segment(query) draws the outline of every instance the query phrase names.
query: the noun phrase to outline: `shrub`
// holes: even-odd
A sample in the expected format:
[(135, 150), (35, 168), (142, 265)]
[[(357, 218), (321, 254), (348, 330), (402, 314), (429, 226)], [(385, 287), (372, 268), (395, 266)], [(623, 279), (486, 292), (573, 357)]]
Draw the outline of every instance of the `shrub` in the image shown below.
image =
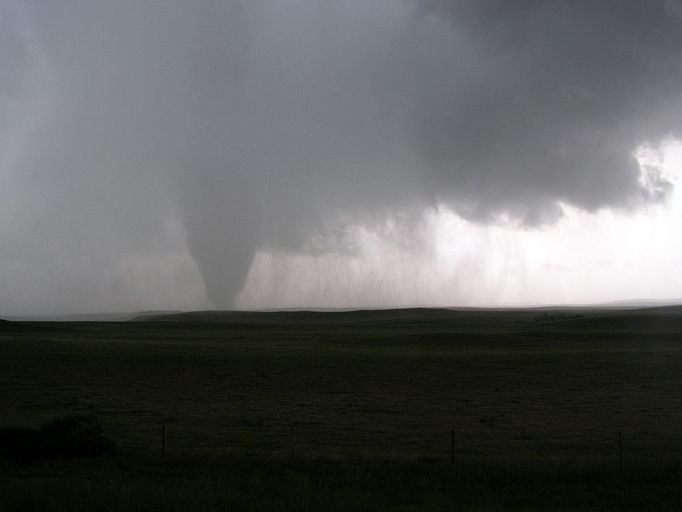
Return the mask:
[(16, 426), (10, 426), (8, 427), (0, 428), (0, 455), (19, 460), (32, 460), (40, 458), (40, 454), (45, 451), (40, 438), (38, 429)]
[(37, 428), (11, 426), (0, 429), (0, 454), (14, 459), (18, 461), (32, 461), (50, 459), (60, 459), (76, 457), (90, 457), (113, 453), (117, 450), (115, 443), (104, 435), (101, 425), (96, 416), (90, 415), (71, 415), (55, 418)]

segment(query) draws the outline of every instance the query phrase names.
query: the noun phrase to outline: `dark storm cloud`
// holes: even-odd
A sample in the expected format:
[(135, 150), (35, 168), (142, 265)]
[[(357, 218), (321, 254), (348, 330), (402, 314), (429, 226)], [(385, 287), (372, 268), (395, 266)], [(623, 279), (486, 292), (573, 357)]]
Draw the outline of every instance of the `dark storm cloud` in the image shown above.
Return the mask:
[(454, 191), (456, 199), (462, 199), (471, 215), (484, 216), (505, 210), (534, 222), (550, 212), (558, 200), (591, 210), (604, 206), (626, 206), (640, 200), (659, 200), (670, 186), (662, 180), (654, 183), (653, 189), (643, 189), (638, 182), (639, 170), (631, 154), (638, 145), (680, 133), (680, 99), (682, 80), (682, 26), (676, 13), (680, 4), (671, 1), (605, 0), (521, 0), (512, 2), (501, 0), (423, 0), (423, 12), (447, 19), (469, 50), (471, 61), (448, 77), (451, 92), (429, 98), (421, 111), (421, 147), (437, 169), (443, 186)]
[[(590, 210), (662, 200), (671, 186), (654, 173), (644, 186), (632, 152), (641, 144), (680, 134), (682, 27), (679, 4), (670, 0), (543, 0), (374, 1), (320, 2), (185, 0), (59, 1), (33, 0), (21, 11), (28, 24), (21, 37), (2, 31), (15, 47), (3, 44), (0, 95), (22, 106), (1, 118), (3, 139), (2, 197), (6, 203), (0, 254), (5, 269), (26, 264), (44, 274), (43, 287), (61, 279), (79, 280), (72, 297), (88, 296), (90, 287), (117, 289), (102, 282), (126, 257), (161, 255), (168, 251), (167, 226), (175, 220), (185, 227), (188, 247), (202, 274), (210, 298), (216, 306), (229, 306), (241, 287), (256, 249), (268, 245), (297, 250), (311, 234), (344, 221), (367, 222), (388, 212), (409, 211), (444, 202), (468, 218), (487, 223), (503, 214), (529, 226), (557, 218), (562, 202)], [(33, 79), (17, 91), (15, 76), (23, 74)], [(0, 0), (1, 6), (15, 9), (18, 3)], [(30, 59), (32, 72), (21, 70)]]

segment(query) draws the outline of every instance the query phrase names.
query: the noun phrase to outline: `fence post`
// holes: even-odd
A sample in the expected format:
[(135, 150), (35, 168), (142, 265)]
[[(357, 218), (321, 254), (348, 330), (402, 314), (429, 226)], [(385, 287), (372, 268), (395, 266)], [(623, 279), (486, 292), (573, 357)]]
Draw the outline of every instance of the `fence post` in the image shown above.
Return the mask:
[(618, 440), (619, 462), (619, 466), (621, 472), (623, 469), (623, 440), (622, 431), (618, 430)]
[(451, 465), (454, 466), (455, 462), (455, 435), (454, 430), (451, 430)]
[(162, 423), (161, 442), (161, 448), (162, 454), (165, 458), (166, 452), (166, 433), (167, 435), (166, 429), (167, 431), (166, 423)]

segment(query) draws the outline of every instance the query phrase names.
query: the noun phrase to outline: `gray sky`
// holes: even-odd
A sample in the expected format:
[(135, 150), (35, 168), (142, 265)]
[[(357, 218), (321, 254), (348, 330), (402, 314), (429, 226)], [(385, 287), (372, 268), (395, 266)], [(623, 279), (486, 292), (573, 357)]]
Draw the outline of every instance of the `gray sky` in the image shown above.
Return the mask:
[[(643, 170), (634, 153), (645, 144), (654, 152), (663, 141), (682, 137), (682, 8), (677, 0), (349, 0), (342, 2), (271, 0), (59, 0), (0, 0), (0, 314), (199, 307), (268, 306), (306, 301), (310, 305), (387, 305), (420, 302), (470, 303), (475, 294), (466, 275), (485, 275), (489, 267), (451, 262), (459, 276), (447, 282), (451, 295), (442, 293), (439, 274), (422, 275), (424, 266), (434, 264), (434, 236), (448, 237), (432, 224), (435, 212), (448, 212), (473, 230), (489, 230), (474, 237), (473, 261), (500, 250), (498, 240), (484, 243), (501, 224), (522, 236), (551, 231), (571, 212), (596, 219), (605, 210), (624, 218), (673, 201), (675, 181), (656, 164)], [(367, 233), (384, 240), (379, 260), (403, 262), (395, 272), (368, 264)], [(533, 297), (555, 302), (573, 294), (559, 290)], [(650, 288), (615, 288), (613, 294), (657, 293)], [(494, 304), (500, 300), (491, 291), (479, 301)], [(461, 237), (451, 230), (454, 248)], [(538, 250), (525, 244), (520, 252)]]

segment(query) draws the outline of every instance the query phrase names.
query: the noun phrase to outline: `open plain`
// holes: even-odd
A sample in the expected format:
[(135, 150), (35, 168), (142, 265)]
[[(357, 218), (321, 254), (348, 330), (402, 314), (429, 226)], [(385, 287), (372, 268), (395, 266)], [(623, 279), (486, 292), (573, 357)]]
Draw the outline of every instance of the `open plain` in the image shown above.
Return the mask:
[[(473, 310), (424, 309), (338, 312), (213, 312), (143, 317), (125, 322), (7, 322), (0, 325), (0, 411), (3, 425), (33, 425), (67, 414), (95, 414), (119, 448), (119, 455), (91, 461), (56, 461), (26, 465), (5, 461), (0, 472), (0, 510), (130, 509), (132, 502), (147, 510), (214, 509), (225, 503), (240, 509), (440, 509), (453, 504), (464, 510), (620, 510), (669, 510), (682, 506), (682, 308), (671, 307), (643, 309), (579, 309)], [(162, 424), (166, 429), (166, 456), (160, 455)]]

